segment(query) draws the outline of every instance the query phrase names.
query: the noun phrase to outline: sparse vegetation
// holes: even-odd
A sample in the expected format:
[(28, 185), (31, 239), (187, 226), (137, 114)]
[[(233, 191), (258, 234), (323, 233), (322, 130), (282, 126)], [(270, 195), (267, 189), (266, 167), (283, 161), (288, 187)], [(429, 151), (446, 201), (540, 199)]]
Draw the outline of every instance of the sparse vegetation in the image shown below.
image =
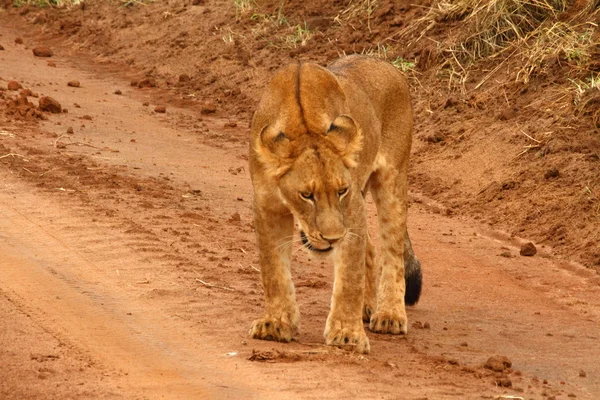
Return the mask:
[(299, 46), (304, 46), (313, 35), (314, 33), (311, 31), (306, 23), (302, 23), (304, 24), (299, 24), (292, 28), (292, 33), (285, 36), (282, 40), (284, 47), (295, 48)]
[(514, 71), (514, 79), (523, 82), (528, 82), (532, 76), (542, 72), (544, 63), (551, 58), (562, 57), (579, 65), (585, 63), (589, 57), (589, 49), (593, 44), (591, 39), (598, 25), (590, 21), (578, 22), (586, 19), (586, 13), (599, 12), (589, 6), (572, 18), (564, 21), (559, 21), (558, 17), (560, 13), (566, 10), (569, 4), (566, 0), (438, 0), (426, 15), (410, 24), (396, 35), (395, 39), (408, 40), (413, 44), (429, 35), (438, 22), (462, 22), (443, 40), (437, 42), (437, 52), (440, 58), (440, 77), (447, 78), (451, 87), (464, 88), (475, 63), (483, 59), (497, 59), (501, 63), (512, 56), (520, 58), (521, 66)]
[(69, 6), (81, 4), (81, 0), (13, 0), (13, 7), (21, 7), (26, 5), (30, 5), (41, 8), (45, 7), (56, 6)]

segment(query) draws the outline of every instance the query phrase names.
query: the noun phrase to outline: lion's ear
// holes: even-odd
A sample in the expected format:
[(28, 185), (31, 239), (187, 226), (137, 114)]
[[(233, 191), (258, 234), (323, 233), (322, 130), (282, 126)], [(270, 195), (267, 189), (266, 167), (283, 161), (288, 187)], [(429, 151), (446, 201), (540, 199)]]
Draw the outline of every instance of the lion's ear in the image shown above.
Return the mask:
[(358, 164), (356, 159), (363, 146), (363, 135), (353, 118), (347, 115), (340, 115), (334, 120), (329, 129), (326, 136), (329, 141), (335, 146), (343, 160), (345, 165), (349, 168), (355, 167)]
[(291, 167), (293, 161), (291, 158), (291, 149), (290, 147), (291, 141), (284, 133), (275, 130), (269, 129), (269, 125), (265, 125), (255, 139), (254, 147), (259, 160), (263, 165), (270, 176), (279, 177), (286, 173)]

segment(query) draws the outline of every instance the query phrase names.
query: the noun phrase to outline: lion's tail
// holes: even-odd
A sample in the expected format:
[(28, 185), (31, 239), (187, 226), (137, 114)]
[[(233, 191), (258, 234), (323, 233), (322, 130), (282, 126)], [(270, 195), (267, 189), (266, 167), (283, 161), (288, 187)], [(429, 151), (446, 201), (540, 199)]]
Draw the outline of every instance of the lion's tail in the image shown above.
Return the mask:
[(405, 271), (405, 284), (406, 288), (405, 293), (405, 305), (413, 305), (418, 302), (421, 294), (422, 284), (422, 276), (421, 263), (415, 255), (407, 232), (406, 231), (404, 247)]

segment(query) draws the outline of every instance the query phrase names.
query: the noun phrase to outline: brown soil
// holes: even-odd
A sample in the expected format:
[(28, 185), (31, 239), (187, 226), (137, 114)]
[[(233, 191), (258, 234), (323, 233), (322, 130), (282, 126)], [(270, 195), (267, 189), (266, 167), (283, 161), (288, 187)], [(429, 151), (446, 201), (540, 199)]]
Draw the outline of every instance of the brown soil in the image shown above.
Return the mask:
[[(412, 328), (406, 338), (369, 334), (372, 352), (365, 357), (322, 346), (322, 333), (331, 295), (332, 273), (330, 263), (295, 252), (294, 273), (303, 320), (297, 342), (286, 344), (249, 340), (246, 331), (261, 311), (262, 297), (252, 223), (251, 188), (246, 168), (248, 123), (260, 89), (277, 66), (297, 58), (327, 63), (340, 53), (357, 51), (387, 35), (404, 20), (423, 14), (421, 7), (385, 2), (368, 26), (330, 23), (343, 6), (323, 1), (285, 7), (291, 25), (303, 20), (319, 32), (304, 46), (286, 48), (287, 27), (237, 14), (231, 2), (161, 3), (131, 7), (88, 1), (85, 7), (70, 9), (13, 9), (0, 13), (0, 38), (5, 49), (0, 55), (0, 320), (0, 398), (199, 398), (203, 397), (264, 398), (495, 398), (504, 394), (532, 398), (600, 397), (599, 363), (600, 279), (593, 268), (599, 265), (598, 135), (588, 115), (566, 122), (566, 113), (550, 117), (543, 106), (527, 107), (539, 98), (538, 83), (509, 90), (499, 99), (487, 89), (473, 98), (440, 90), (442, 84), (423, 75), (414, 90), (417, 128), (413, 161), (410, 224), (415, 249), (424, 266), (425, 286), (422, 301), (408, 311)], [(552, 141), (516, 157), (530, 141), (520, 130), (533, 137), (552, 130)], [(520, 257), (520, 236), (537, 242), (536, 256)], [(43, 97), (55, 98), (63, 112), (53, 114), (38, 109)], [(40, 45), (53, 51), (53, 67), (30, 51)], [(8, 81), (17, 81), (24, 91), (6, 91)], [(273, 14), (278, 2), (256, 11)], [(167, 113), (152, 112), (167, 103)], [(75, 79), (82, 84), (77, 88), (66, 85)]]

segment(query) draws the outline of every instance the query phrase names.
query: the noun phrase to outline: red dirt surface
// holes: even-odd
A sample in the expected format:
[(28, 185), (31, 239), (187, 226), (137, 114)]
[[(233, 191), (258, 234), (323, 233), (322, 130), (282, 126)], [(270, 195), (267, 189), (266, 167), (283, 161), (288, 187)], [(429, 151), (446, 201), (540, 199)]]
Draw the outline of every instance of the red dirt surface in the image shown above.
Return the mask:
[[(250, 340), (246, 330), (263, 309), (251, 208), (252, 191), (246, 168), (248, 122), (260, 91), (275, 68), (298, 58), (326, 64), (340, 53), (357, 51), (387, 35), (404, 20), (423, 14), (419, 7), (385, 2), (367, 26), (330, 23), (343, 6), (323, 1), (285, 7), (284, 14), (319, 30), (305, 46), (285, 48), (286, 27), (237, 14), (231, 2), (203, 2), (196, 6), (181, 1), (123, 8), (108, 2), (86, 2), (86, 7), (69, 9), (10, 9), (0, 14), (0, 38), (5, 49), (0, 55), (0, 360), (0, 398), (199, 398), (203, 397), (264, 398), (495, 398), (505, 395), (534, 398), (600, 397), (599, 339), (600, 301), (598, 203), (598, 135), (587, 116), (565, 123), (566, 111), (550, 117), (543, 107), (532, 108), (536, 83), (498, 98), (487, 92), (473, 98), (442, 91), (441, 84), (424, 76), (413, 82), (417, 126), (414, 151), (409, 226), (415, 250), (423, 264), (425, 284), (422, 301), (408, 311), (411, 328), (406, 338), (369, 334), (372, 352), (365, 357), (322, 346), (322, 333), (331, 295), (332, 269), (329, 263), (296, 251), (293, 270), (303, 322), (301, 335), (291, 345)], [(552, 130), (552, 137), (542, 148), (517, 156), (534, 136)], [(40, 112), (38, 99), (48, 95), (60, 103), (63, 113)], [(51, 48), (54, 66), (33, 55), (31, 47)], [(521, 257), (522, 236), (537, 244), (536, 256)], [(23, 92), (6, 91), (8, 80), (23, 86)], [(278, 2), (255, 11), (273, 14)], [(154, 113), (155, 107), (168, 104), (168, 113)], [(82, 84), (77, 89), (66, 84), (75, 79)]]

